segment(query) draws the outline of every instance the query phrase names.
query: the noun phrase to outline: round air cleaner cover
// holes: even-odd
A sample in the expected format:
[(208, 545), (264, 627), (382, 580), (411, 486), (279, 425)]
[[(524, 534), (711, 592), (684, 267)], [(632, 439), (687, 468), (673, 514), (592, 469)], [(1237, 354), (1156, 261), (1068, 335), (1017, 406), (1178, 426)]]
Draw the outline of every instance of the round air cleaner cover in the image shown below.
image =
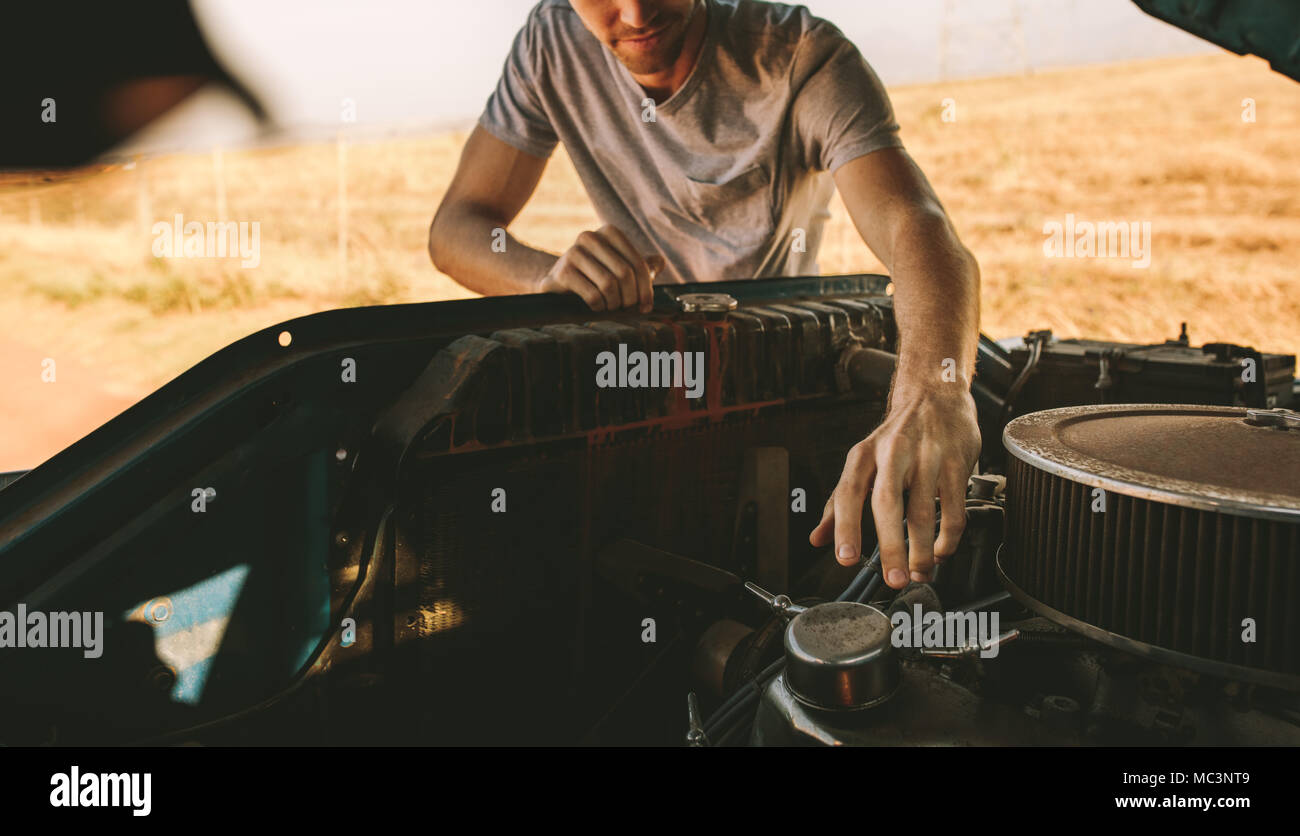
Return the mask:
[(1300, 415), (1284, 410), (1257, 410), (1232, 407), (1126, 404), (1073, 407), (1036, 412), (1009, 423), (1002, 438), (1008, 451), (1007, 536), (998, 561), (1009, 589), (1028, 606), (1066, 626), (1123, 649), (1218, 675), (1300, 689)]

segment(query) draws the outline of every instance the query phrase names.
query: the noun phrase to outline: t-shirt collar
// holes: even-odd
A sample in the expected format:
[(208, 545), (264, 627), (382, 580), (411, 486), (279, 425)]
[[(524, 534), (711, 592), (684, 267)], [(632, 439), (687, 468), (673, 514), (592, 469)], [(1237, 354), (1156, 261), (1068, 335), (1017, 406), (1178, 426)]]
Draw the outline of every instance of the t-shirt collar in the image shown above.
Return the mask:
[[(702, 79), (716, 49), (717, 36), (716, 32), (721, 15), (713, 0), (703, 0), (702, 4), (706, 20), (706, 29), (694, 67), (681, 87), (665, 100), (656, 104), (656, 112), (673, 111), (689, 98)], [(601, 45), (607, 61), (613, 65), (613, 70), (627, 87), (642, 98), (646, 97), (645, 89), (638, 84), (629, 71), (613, 53)]]

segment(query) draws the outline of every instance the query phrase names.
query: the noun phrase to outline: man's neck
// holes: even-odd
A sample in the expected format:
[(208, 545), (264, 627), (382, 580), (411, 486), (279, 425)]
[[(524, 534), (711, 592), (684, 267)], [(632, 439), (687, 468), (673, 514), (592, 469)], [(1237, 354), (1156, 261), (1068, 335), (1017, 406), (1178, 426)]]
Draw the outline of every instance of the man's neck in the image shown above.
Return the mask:
[(684, 85), (694, 69), (699, 57), (707, 27), (707, 0), (701, 0), (696, 7), (688, 24), (681, 54), (672, 66), (658, 73), (642, 75), (632, 74), (633, 79), (657, 102), (665, 101)]

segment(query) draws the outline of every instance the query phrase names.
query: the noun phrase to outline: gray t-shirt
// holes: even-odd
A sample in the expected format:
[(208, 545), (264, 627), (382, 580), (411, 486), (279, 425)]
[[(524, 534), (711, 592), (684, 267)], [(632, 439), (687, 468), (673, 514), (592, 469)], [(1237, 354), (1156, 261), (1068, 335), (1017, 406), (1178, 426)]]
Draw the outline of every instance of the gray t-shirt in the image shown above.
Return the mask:
[(891, 106), (883, 86), (855, 46), (834, 25), (813, 15), (804, 7), (743, 0), (707, 0), (707, 32), (694, 70), (680, 89), (649, 111), (646, 94), (615, 56), (588, 31), (566, 0), (542, 0), (530, 13), (506, 61), (503, 74), (478, 124), (516, 149), (544, 158), (562, 141), (603, 223), (619, 226), (644, 253), (662, 253), (668, 264), (655, 283), (677, 283), (819, 273), (816, 259), (834, 185), (829, 173), (855, 158), (883, 148), (902, 147)]

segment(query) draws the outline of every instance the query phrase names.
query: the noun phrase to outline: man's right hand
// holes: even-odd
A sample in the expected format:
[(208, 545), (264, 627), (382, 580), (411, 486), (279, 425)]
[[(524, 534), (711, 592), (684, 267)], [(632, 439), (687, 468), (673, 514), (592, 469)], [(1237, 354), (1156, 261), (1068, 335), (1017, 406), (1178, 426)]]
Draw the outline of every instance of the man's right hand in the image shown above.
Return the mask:
[(653, 309), (652, 279), (664, 266), (664, 259), (659, 255), (641, 256), (625, 234), (610, 224), (598, 230), (582, 232), (574, 244), (564, 252), (539, 282), (537, 291), (556, 293), (570, 292), (578, 294), (594, 312), (636, 307), (643, 313)]

